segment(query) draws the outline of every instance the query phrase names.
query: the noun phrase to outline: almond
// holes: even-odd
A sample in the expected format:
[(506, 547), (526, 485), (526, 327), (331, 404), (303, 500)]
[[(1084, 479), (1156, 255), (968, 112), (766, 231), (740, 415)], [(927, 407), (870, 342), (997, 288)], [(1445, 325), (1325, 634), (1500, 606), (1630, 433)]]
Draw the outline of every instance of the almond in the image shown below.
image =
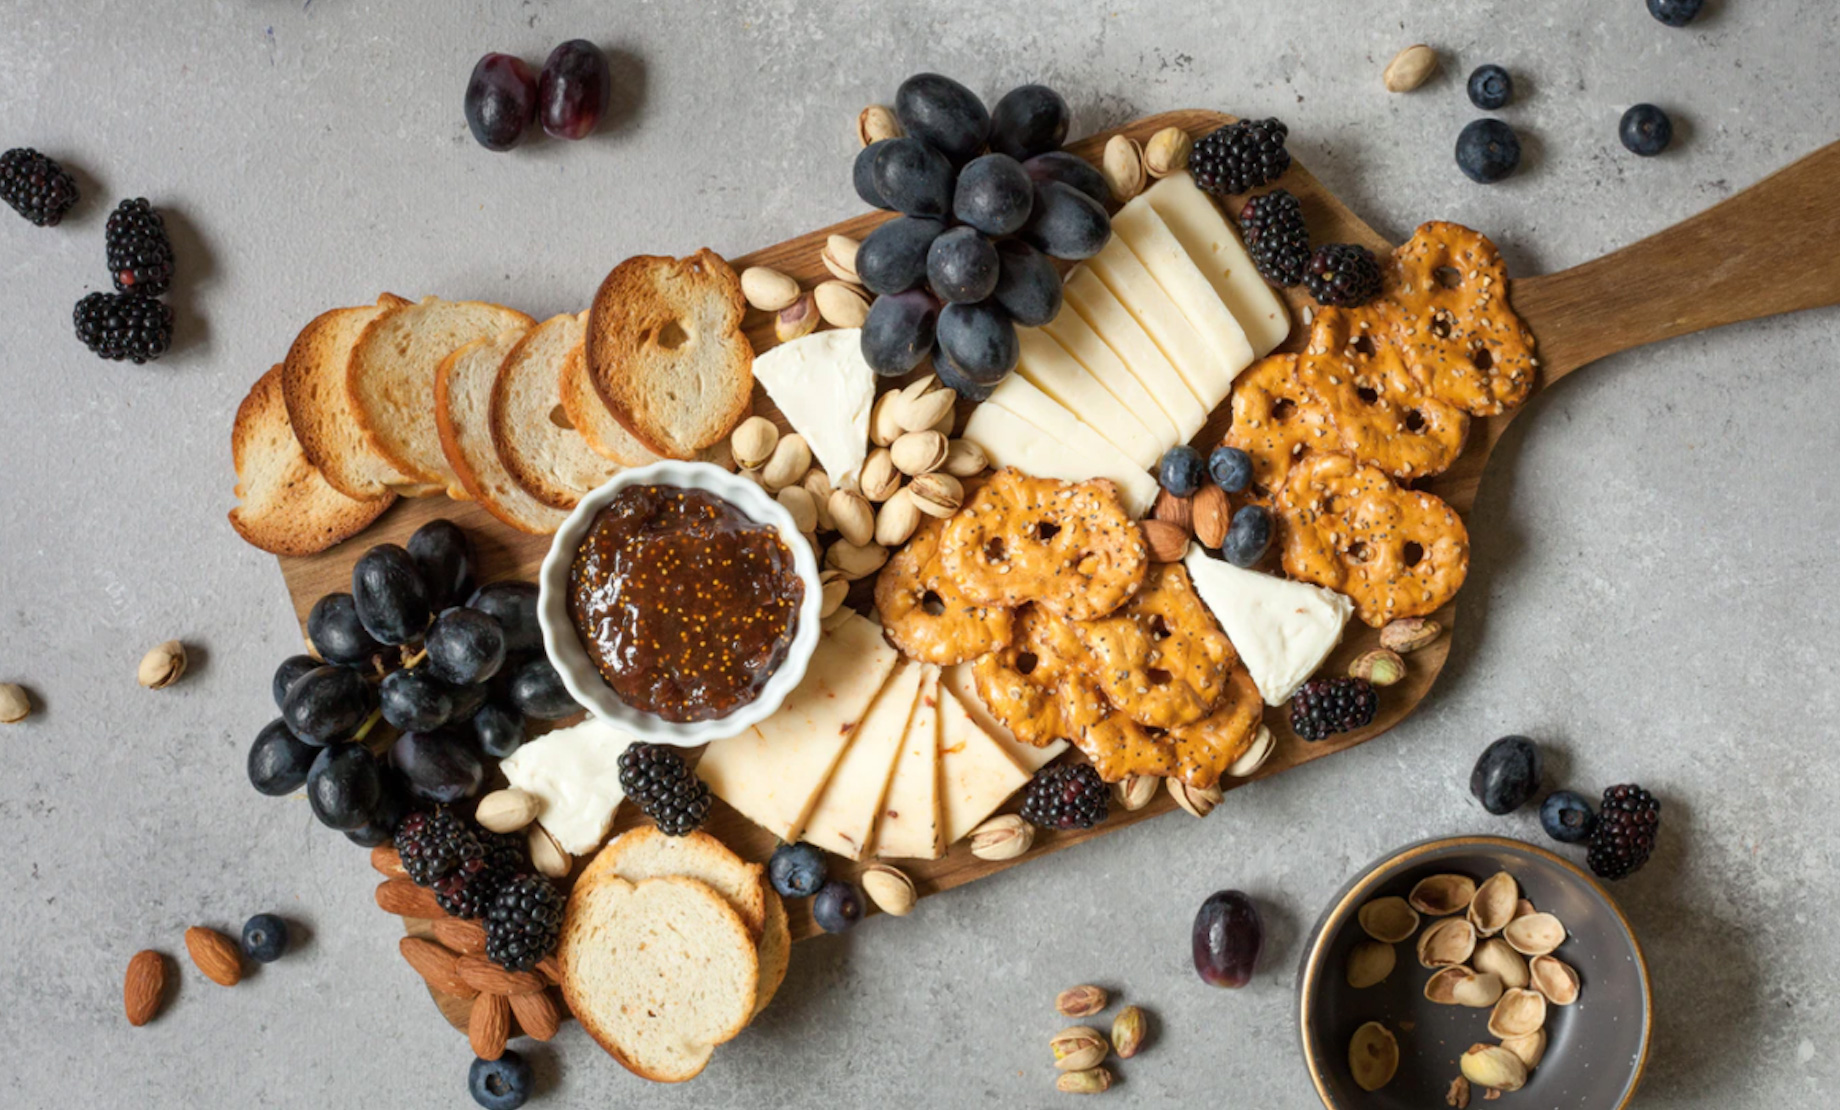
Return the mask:
[(159, 953), (152, 950), (142, 950), (132, 957), (127, 968), (124, 984), (124, 1002), (127, 1019), (132, 1026), (138, 1027), (146, 1024), (158, 1014), (164, 1002), (167, 975), (165, 958)]
[(1222, 544), (1231, 522), (1231, 511), (1226, 493), (1220, 486), (1209, 484), (1197, 491), (1192, 504), (1192, 518), (1195, 537), (1205, 548), (1218, 549)]
[(559, 962), (554, 955), (544, 957), (535, 966), (535, 970), (547, 981), (553, 985), (559, 985), (563, 979)]
[(501, 995), (483, 994), (474, 1000), (469, 1019), (468, 1034), (470, 1045), (476, 1056), (486, 1060), (497, 1060), (504, 1054), (510, 1030), (510, 1008), (507, 998)]
[(393, 878), (385, 881), (376, 888), (375, 896), (378, 906), (386, 912), (412, 918), (437, 919), (447, 916), (440, 907), (432, 892), (418, 886), (406, 878)]
[(486, 994), (505, 995), (534, 993), (543, 990), (546, 984), (541, 977), (531, 972), (514, 972), (501, 967), (482, 956), (469, 955), (459, 957), (457, 964), (459, 977), (475, 989)]
[(540, 1041), (549, 1041), (556, 1035), (560, 1024), (560, 1014), (557, 1006), (548, 990), (536, 993), (509, 996), (510, 1009), (524, 1035)]
[(236, 985), (242, 977), (242, 956), (237, 944), (219, 932), (200, 926), (195, 926), (186, 930), (183, 940), (194, 963), (205, 976), (220, 985), (228, 987)]
[(1151, 561), (1165, 563), (1180, 561), (1186, 553), (1189, 541), (1188, 531), (1166, 522), (1152, 519), (1141, 522)]
[(373, 848), (370, 856), (371, 864), (378, 873), (390, 878), (406, 877), (406, 870), (403, 866), (399, 852), (388, 843)]
[(1192, 529), (1192, 499), (1187, 497), (1179, 497), (1163, 489), (1158, 494), (1152, 510), (1152, 518), (1171, 524), (1186, 532)]
[(417, 937), (404, 937), (399, 942), (399, 950), (405, 960), (424, 980), (430, 988), (438, 992), (463, 998), (472, 997), (479, 992), (460, 977), (457, 970), (458, 955), (437, 942)]
[(479, 955), (484, 953), (486, 937), (483, 927), (475, 921), (457, 918), (443, 918), (432, 922), (432, 931), (441, 945), (460, 955)]

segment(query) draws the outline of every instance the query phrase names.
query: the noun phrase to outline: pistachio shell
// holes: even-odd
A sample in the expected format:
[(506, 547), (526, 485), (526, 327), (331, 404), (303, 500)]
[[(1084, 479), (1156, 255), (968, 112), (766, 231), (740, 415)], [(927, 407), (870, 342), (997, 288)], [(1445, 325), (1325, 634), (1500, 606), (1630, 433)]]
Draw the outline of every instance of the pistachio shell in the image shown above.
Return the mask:
[(1107, 142), (1102, 155), (1101, 170), (1113, 196), (1120, 204), (1129, 201), (1144, 189), (1146, 176), (1142, 147), (1136, 140), (1124, 135), (1115, 135)]
[(892, 916), (905, 916), (910, 913), (917, 899), (917, 894), (914, 883), (904, 872), (888, 864), (876, 864), (864, 870), (859, 877), (864, 891), (880, 910)]
[(1538, 955), (1529, 962), (1529, 973), (1533, 987), (1551, 1003), (1561, 1006), (1568, 1006), (1577, 1001), (1580, 991), (1580, 982), (1577, 973), (1571, 966), (1551, 955)]
[(1476, 974), (1465, 966), (1452, 966), (1439, 969), (1427, 981), (1423, 989), (1424, 997), (1431, 1002), (1443, 1005), (1457, 1005), (1457, 986)]
[(1218, 785), (1206, 788), (1195, 787), (1176, 777), (1170, 777), (1165, 780), (1168, 791), (1180, 807), (1195, 818), (1206, 818), (1224, 798), (1224, 793)]
[(1424, 84), (1438, 67), (1438, 55), (1434, 49), (1422, 43), (1412, 45), (1402, 50), (1389, 62), (1383, 73), (1383, 82), (1386, 89), (1392, 92), (1409, 92)]
[(823, 531), (835, 531), (835, 526), (830, 514), (829, 502), (833, 489), (826, 472), (815, 465), (801, 481), (801, 486), (809, 492), (813, 500), (818, 530)]
[(887, 447), (904, 432), (897, 418), (901, 397), (900, 391), (891, 390), (878, 396), (872, 408), (870, 424), (870, 441), (874, 447)]
[(1028, 851), (1033, 841), (1034, 827), (1015, 814), (1008, 814), (990, 819), (971, 831), (967, 838), (971, 853), (978, 858), (990, 861), (1003, 861), (1017, 858)]
[(841, 539), (831, 545), (826, 553), (825, 565), (842, 573), (845, 578), (854, 581), (876, 573), (888, 560), (887, 548), (877, 544), (857, 545)]
[(859, 142), (866, 147), (877, 141), (901, 137), (904, 133), (893, 111), (884, 105), (873, 104), (860, 111), (857, 126)]
[(1445, 918), (1432, 924), (1420, 934), (1417, 945), (1417, 954), (1420, 964), (1427, 968), (1438, 968), (1466, 963), (1473, 953), (1476, 941), (1475, 929), (1463, 918)]
[(1403, 898), (1389, 896), (1372, 900), (1362, 905), (1357, 916), (1362, 927), (1373, 939), (1388, 943), (1396, 943), (1406, 941), (1419, 929), (1420, 917)]
[[(1257, 773), (1265, 764), (1275, 749), (1275, 737), (1267, 725), (1260, 724), (1252, 742), (1248, 749), (1226, 768), (1225, 774), (1237, 778), (1245, 778)], [(1416, 928), (1416, 916), (1412, 927)]]
[(1357, 1029), (1349, 1045), (1349, 1065), (1358, 1086), (1369, 1093), (1385, 1086), (1394, 1077), (1399, 1061), (1399, 1050), (1396, 1038), (1386, 1027), (1378, 1022), (1368, 1022)]
[(183, 644), (176, 640), (169, 640), (157, 645), (145, 653), (137, 668), (137, 677), (139, 684), (148, 689), (163, 689), (178, 681), (185, 673), (187, 665), (187, 654)]
[(1144, 168), (1150, 177), (1159, 179), (1186, 168), (1188, 164), (1193, 145), (1192, 139), (1186, 130), (1173, 126), (1158, 130), (1145, 146), (1143, 156)]
[(869, 301), (862, 288), (852, 283), (832, 279), (819, 284), (813, 291), (818, 311), (824, 321), (838, 328), (850, 328), (861, 327), (866, 320), (869, 308)]
[(31, 712), (31, 701), (25, 690), (16, 684), (8, 683), (0, 683), (0, 723), (16, 723), (25, 719)]
[(1463, 1075), (1477, 1086), (1508, 1092), (1520, 1089), (1527, 1081), (1527, 1067), (1520, 1057), (1501, 1046), (1477, 1043), (1466, 1050), (1460, 1062)]
[(1467, 917), (1480, 936), (1493, 936), (1513, 919), (1515, 906), (1519, 899), (1519, 887), (1513, 876), (1505, 871), (1499, 871), (1479, 886), (1470, 904)]
[(731, 436), (731, 451), (738, 465), (743, 469), (752, 470), (762, 468), (772, 455), (780, 440), (779, 428), (770, 420), (761, 416), (751, 416), (736, 427)]
[(777, 501), (785, 508), (793, 519), (795, 527), (800, 533), (811, 534), (817, 530), (817, 514), (815, 502), (810, 492), (802, 485), (792, 485), (780, 489), (775, 496)]
[(1542, 1028), (1545, 1022), (1547, 1006), (1545, 997), (1537, 991), (1522, 988), (1504, 991), (1492, 1012), (1487, 1026), (1490, 1033), (1498, 1038), (1522, 1036)]
[(789, 307), (799, 299), (800, 289), (798, 282), (789, 276), (773, 268), (762, 266), (752, 266), (743, 270), (739, 279), (744, 297), (751, 306), (764, 312), (777, 313)]
[(820, 573), (821, 595), (821, 618), (830, 617), (839, 610), (847, 596), (849, 589), (849, 580), (836, 570), (825, 570)]
[(915, 477), (907, 489), (916, 507), (922, 512), (930, 516), (943, 519), (948, 518), (957, 513), (963, 502), (964, 494), (963, 486), (957, 478), (943, 472), (935, 471)]
[(774, 331), (777, 342), (786, 343), (814, 332), (821, 320), (814, 295), (808, 292), (797, 297), (794, 302), (778, 312), (774, 319)]
[(858, 484), (861, 495), (869, 501), (878, 503), (886, 500), (900, 488), (902, 475), (895, 467), (891, 449), (886, 447), (876, 447), (868, 455), (859, 473)]
[(1153, 800), (1158, 788), (1158, 779), (1154, 775), (1128, 774), (1113, 786), (1114, 797), (1122, 808), (1132, 812), (1142, 809)]
[(1536, 913), (1513, 919), (1502, 931), (1502, 936), (1518, 952), (1526, 956), (1544, 955), (1551, 952), (1565, 941), (1565, 929), (1559, 919), (1549, 913)]
[(1481, 943), (1472, 957), (1472, 964), (1477, 971), (1497, 975), (1506, 988), (1524, 988), (1530, 983), (1530, 976), (1527, 961), (1504, 940), (1499, 937), (1492, 937)]
[(859, 245), (858, 241), (848, 236), (834, 234), (829, 236), (821, 255), (821, 262), (839, 280), (859, 285), (860, 279), (855, 268), (855, 261)]
[(954, 410), (958, 395), (950, 389), (934, 389), (916, 396), (911, 396), (904, 390), (895, 409), (895, 417), (904, 432), (910, 432), (930, 430), (946, 414)]
[(1492, 973), (1473, 973), (1455, 983), (1452, 990), (1453, 999), (1459, 1005), (1476, 1009), (1487, 1009), (1497, 1004), (1504, 993), (1504, 987), (1500, 978)]
[(781, 437), (760, 473), (761, 484), (773, 493), (799, 482), (812, 466), (812, 454), (804, 437), (796, 432)]
[(982, 473), (988, 466), (987, 456), (980, 446), (968, 440), (958, 439), (949, 441), (947, 456), (941, 468), (945, 473), (963, 479)]
[(948, 449), (948, 439), (937, 432), (930, 429), (902, 434), (890, 447), (891, 457), (896, 469), (907, 476), (915, 476), (931, 472), (939, 468), (945, 460)]
[(1396, 965), (1396, 950), (1394, 945), (1370, 939), (1366, 939), (1356, 943), (1350, 952), (1346, 972), (1347, 983), (1353, 989), (1364, 989), (1381, 983), (1391, 974)]
[(832, 492), (828, 501), (828, 509), (836, 530), (845, 541), (860, 546), (865, 546), (873, 542), (875, 523), (875, 512), (868, 500), (858, 493), (845, 489), (837, 489)]
[(1056, 1068), (1062, 1071), (1082, 1071), (1102, 1064), (1111, 1049), (1104, 1036), (1095, 1029), (1083, 1026), (1066, 1028), (1050, 1039), (1050, 1047)]
[(1542, 1059), (1547, 1045), (1547, 1034), (1543, 1028), (1528, 1034), (1503, 1039), (1501, 1046), (1518, 1056), (1529, 1070), (1536, 1068)]
[(1523, 896), (1517, 903), (1513, 917), (1515, 919), (1532, 915), (1538, 912), (1531, 901)]
[(1470, 904), (1476, 892), (1477, 884), (1467, 876), (1455, 874), (1437, 874), (1421, 879), (1407, 897), (1412, 907), (1428, 916), (1445, 916), (1464, 912)]
[(908, 488), (897, 491), (883, 503), (877, 514), (874, 537), (876, 542), (886, 547), (895, 547), (907, 542), (918, 528), (922, 516)]

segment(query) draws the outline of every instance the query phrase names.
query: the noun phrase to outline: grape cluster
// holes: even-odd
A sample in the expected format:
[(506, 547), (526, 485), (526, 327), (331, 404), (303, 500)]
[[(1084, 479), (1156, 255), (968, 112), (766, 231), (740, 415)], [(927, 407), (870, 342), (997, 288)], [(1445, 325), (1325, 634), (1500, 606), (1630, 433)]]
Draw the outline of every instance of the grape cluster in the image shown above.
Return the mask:
[(940, 381), (970, 400), (983, 400), (1014, 367), (1019, 353), (1016, 325), (1038, 326), (1051, 321), (1061, 308), (1061, 279), (1050, 258), (1081, 260), (1098, 252), (1111, 237), (1105, 181), (1092, 165), (1062, 149), (1071, 116), (1063, 97), (1043, 85), (1026, 85), (1010, 91), (991, 109), (957, 81), (930, 72), (909, 77), (899, 88), (893, 109), (906, 134), (868, 144), (857, 157), (852, 175), (857, 194), (871, 206), (900, 213), (864, 238), (854, 261), (859, 278), (876, 297), (862, 331), (864, 359), (882, 376), (896, 377), (912, 370), (930, 354)]
[(525, 741), (525, 721), (559, 719), (579, 710), (543, 651), (534, 584), (506, 580), (475, 588), (477, 555), (469, 536), (450, 520), (435, 520), (416, 531), (405, 546), (381, 544), (367, 550), (352, 568), (352, 590), (320, 597), (309, 613), (306, 632), (317, 657), (299, 654), (283, 661), (272, 678), (272, 694), (281, 714), (260, 731), (248, 755), (248, 776), (261, 794), (285, 795), (305, 787), (317, 819), (367, 847), (388, 841), (413, 805), (457, 803), (476, 796), (488, 776), (488, 760), (509, 756)]
[(517, 145), (533, 121), (539, 121), (547, 134), (557, 139), (580, 140), (593, 132), (606, 112), (611, 96), (611, 74), (606, 55), (591, 41), (577, 39), (562, 43), (553, 50), (539, 74), (522, 59), (505, 53), (487, 53), (475, 65), (464, 93), (463, 112), (474, 138), (487, 149), (500, 153)]

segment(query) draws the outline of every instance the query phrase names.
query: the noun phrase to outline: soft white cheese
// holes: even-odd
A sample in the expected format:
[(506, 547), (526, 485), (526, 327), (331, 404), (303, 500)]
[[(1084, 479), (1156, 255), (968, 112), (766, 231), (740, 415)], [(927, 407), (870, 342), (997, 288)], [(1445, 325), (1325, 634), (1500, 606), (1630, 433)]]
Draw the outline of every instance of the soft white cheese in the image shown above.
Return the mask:
[(835, 487), (856, 476), (867, 456), (871, 413), (875, 397), (875, 374), (860, 353), (861, 329), (835, 329), (817, 332), (776, 346), (755, 358), (752, 371), (786, 419), (804, 439)]
[(537, 819), (565, 851), (577, 856), (595, 851), (606, 839), (623, 794), (619, 780), (618, 759), (634, 738), (592, 716), (575, 726), (552, 731), (524, 744), (499, 764), (510, 785), (535, 796), (542, 804)]
[(1283, 705), (1320, 666), (1335, 647), (1353, 610), (1352, 600), (1329, 589), (1240, 568), (1208, 556), (1198, 547), (1191, 547), (1184, 561), (1199, 596), (1215, 615), (1268, 706)]

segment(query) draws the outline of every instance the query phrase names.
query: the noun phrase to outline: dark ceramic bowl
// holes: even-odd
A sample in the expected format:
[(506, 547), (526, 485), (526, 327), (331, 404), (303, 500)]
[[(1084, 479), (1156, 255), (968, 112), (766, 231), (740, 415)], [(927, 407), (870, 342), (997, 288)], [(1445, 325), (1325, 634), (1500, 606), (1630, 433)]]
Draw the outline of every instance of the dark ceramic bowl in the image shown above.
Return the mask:
[[(1619, 1110), (1631, 1101), (1646, 1065), (1652, 1024), (1652, 999), (1648, 968), (1630, 925), (1608, 893), (1587, 872), (1547, 850), (1516, 840), (1477, 836), (1428, 841), (1406, 847), (1376, 862), (1340, 892), (1322, 915), (1299, 972), (1299, 1020), (1306, 1063), (1321, 1101), (1331, 1110), (1416, 1110), (1443, 1106), (1463, 1052), (1473, 1043), (1497, 1043), (1486, 1029), (1490, 1010), (1429, 1003), (1422, 992), (1432, 972), (1419, 965), (1413, 939), (1397, 944), (1395, 969), (1381, 984), (1357, 990), (1348, 985), (1346, 971), (1351, 948), (1367, 936), (1355, 916), (1364, 902), (1390, 895), (1406, 896), (1421, 878), (1440, 873), (1464, 873), (1479, 883), (1502, 869), (1512, 873), (1537, 910), (1557, 915), (1569, 934), (1554, 955), (1573, 966), (1581, 981), (1581, 996), (1573, 1005), (1547, 1007), (1547, 1050), (1523, 1089), (1500, 1102), (1524, 1110), (1554, 1107)], [(1382, 1021), (1398, 1040), (1401, 1059), (1392, 1081), (1368, 1093), (1356, 1085), (1347, 1057), (1354, 1031), (1368, 1021)], [(1475, 1090), (1470, 1106), (1483, 1106), (1482, 1091)]]

